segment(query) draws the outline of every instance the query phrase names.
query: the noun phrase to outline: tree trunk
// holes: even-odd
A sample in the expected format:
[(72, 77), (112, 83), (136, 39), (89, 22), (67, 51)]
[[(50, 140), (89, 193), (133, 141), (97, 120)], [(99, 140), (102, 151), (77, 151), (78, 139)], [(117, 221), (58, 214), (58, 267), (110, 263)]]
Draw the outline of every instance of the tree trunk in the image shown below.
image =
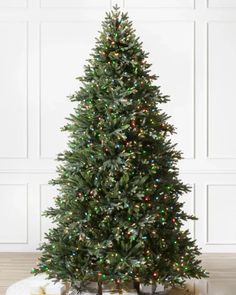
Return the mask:
[(155, 294), (157, 286), (156, 287), (156, 283), (153, 283), (152, 286), (152, 294)]
[(140, 282), (134, 281), (134, 287), (139, 295), (140, 293), (141, 295), (140, 288)]
[(98, 295), (102, 295), (102, 282), (99, 281), (98, 284)]

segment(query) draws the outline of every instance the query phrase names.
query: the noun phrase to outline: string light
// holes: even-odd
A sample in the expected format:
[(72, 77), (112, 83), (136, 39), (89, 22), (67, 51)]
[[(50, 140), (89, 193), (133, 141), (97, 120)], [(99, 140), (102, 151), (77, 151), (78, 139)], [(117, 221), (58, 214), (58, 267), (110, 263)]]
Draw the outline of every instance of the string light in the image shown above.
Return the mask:
[(149, 196), (145, 196), (144, 199), (145, 201), (149, 201), (150, 199), (150, 197)]
[(136, 127), (136, 121), (135, 120), (131, 120), (131, 125), (133, 128)]
[(155, 271), (153, 274), (154, 277), (157, 277), (157, 273)]

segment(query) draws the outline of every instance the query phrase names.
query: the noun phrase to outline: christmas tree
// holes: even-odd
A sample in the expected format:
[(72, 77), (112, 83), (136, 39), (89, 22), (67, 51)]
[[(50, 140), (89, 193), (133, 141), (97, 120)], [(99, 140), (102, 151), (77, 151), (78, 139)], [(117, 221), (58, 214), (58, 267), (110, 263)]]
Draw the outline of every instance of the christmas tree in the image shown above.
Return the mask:
[(117, 6), (111, 12), (107, 13), (102, 25), (102, 30), (86, 66), (84, 76), (78, 79), (83, 83), (79, 90), (70, 96), (71, 101), (77, 104), (73, 114), (69, 116), (67, 125), (62, 130), (69, 132), (70, 138), (67, 150), (57, 156), (61, 164), (57, 167), (58, 177), (50, 182), (59, 188), (54, 208), (50, 208), (43, 214), (53, 220), (54, 226), (46, 235), (46, 240), (40, 247), (42, 254), (34, 273), (47, 273), (49, 277), (57, 280), (70, 281), (75, 289), (79, 289), (76, 282), (98, 282), (98, 293), (102, 295), (102, 282), (113, 282), (119, 290), (126, 281), (133, 282), (138, 291), (140, 283), (149, 284), (159, 283), (168, 286), (182, 286), (187, 278), (200, 278), (208, 276), (200, 265), (201, 261), (197, 257), (200, 253), (199, 249), (191, 238), (188, 230), (184, 230), (182, 226), (188, 220), (196, 218), (183, 212), (183, 203), (179, 201), (179, 197), (191, 189), (178, 178), (179, 172), (176, 164), (182, 157), (182, 153), (176, 150), (176, 144), (171, 144), (170, 135), (175, 133), (175, 128), (168, 121), (169, 117), (160, 107), (169, 100), (168, 96), (162, 94), (159, 87), (154, 82), (159, 77), (150, 74), (150, 65), (147, 60), (148, 55), (142, 48), (142, 44), (139, 40), (126, 13), (121, 12)]

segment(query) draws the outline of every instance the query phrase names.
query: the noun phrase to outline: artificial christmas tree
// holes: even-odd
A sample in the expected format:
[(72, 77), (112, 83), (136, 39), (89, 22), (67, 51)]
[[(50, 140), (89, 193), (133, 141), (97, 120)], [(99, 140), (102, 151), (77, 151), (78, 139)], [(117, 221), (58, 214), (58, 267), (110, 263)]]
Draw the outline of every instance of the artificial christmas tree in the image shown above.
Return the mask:
[(69, 115), (68, 124), (62, 129), (70, 134), (68, 150), (58, 155), (58, 160), (63, 163), (57, 168), (58, 178), (52, 181), (52, 185), (57, 185), (59, 190), (55, 208), (49, 208), (44, 214), (52, 219), (55, 225), (46, 235), (46, 241), (41, 246), (42, 254), (37, 268), (32, 271), (37, 274), (45, 271), (51, 279), (70, 281), (75, 289), (80, 290), (83, 285), (90, 282), (98, 282), (98, 293), (102, 294), (102, 284), (113, 281), (119, 291), (125, 282), (134, 282), (135, 287), (139, 292), (139, 284), (162, 284), (166, 286), (182, 286), (186, 278), (199, 278), (208, 276), (201, 266), (197, 257), (200, 253), (195, 241), (190, 238), (188, 230), (182, 229), (183, 221), (196, 218), (183, 212), (183, 204), (179, 200), (179, 196), (189, 191), (189, 187), (179, 180), (177, 164), (182, 155), (170, 141), (170, 135), (176, 131), (168, 121), (168, 116), (161, 109), (161, 104), (169, 101), (168, 96), (162, 94), (159, 87), (153, 83), (158, 77), (150, 74), (150, 65), (146, 59), (148, 54), (144, 52), (127, 15), (114, 6), (113, 12), (107, 14), (95, 48), (85, 68), (85, 75), (79, 79), (83, 84), (78, 92), (69, 97), (72, 101), (77, 103), (74, 114)]

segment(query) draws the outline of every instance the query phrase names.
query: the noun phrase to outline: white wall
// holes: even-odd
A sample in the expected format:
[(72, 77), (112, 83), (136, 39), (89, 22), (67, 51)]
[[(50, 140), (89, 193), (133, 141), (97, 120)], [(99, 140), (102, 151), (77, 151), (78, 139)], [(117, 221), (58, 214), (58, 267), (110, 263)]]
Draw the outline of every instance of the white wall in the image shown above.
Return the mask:
[[(0, 134), (1, 138), (0, 151), (0, 251), (35, 251), (50, 223), (40, 216), (41, 211), (51, 204), (56, 193), (54, 189), (47, 185), (48, 180), (55, 176), (55, 155), (65, 147), (65, 135), (58, 130), (64, 123), (64, 117), (68, 115), (73, 106), (66, 97), (78, 87), (78, 83), (74, 78), (83, 73), (83, 66), (97, 35), (105, 10), (109, 10), (111, 4), (109, 0), (0, 0)], [(160, 76), (159, 82), (163, 92), (170, 95), (172, 100), (166, 108), (167, 112), (172, 115), (172, 121), (178, 129), (178, 133), (173, 140), (179, 142), (178, 148), (183, 150), (185, 158), (181, 163), (181, 177), (193, 187), (192, 193), (185, 197), (187, 210), (200, 218), (198, 222), (189, 224), (192, 234), (198, 241), (204, 252), (236, 252), (236, 156), (235, 117), (236, 97), (235, 87), (236, 67), (236, 0), (122, 0), (117, 2), (128, 11), (141, 38), (144, 42), (144, 48), (150, 52), (150, 60), (153, 64), (153, 71)]]

